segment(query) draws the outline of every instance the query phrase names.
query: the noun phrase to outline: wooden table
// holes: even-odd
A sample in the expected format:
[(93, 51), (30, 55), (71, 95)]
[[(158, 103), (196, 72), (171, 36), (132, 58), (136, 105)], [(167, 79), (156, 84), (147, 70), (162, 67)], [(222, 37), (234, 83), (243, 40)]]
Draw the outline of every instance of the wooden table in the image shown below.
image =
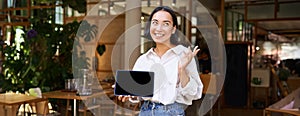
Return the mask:
[[(35, 103), (47, 100), (43, 98), (40, 98), (36, 97), (23, 94), (11, 93), (2, 93), (4, 94), (0, 94), (0, 105), (4, 107), (0, 108), (1, 110), (2, 108), (2, 114), (3, 112), (5, 116), (15, 116), (17, 112), (18, 109), (17, 108), (20, 105), (24, 104), (24, 110), (25, 108), (25, 104), (30, 103)], [(12, 111), (9, 113), (7, 113), (6, 106), (10, 106), (12, 107)], [(18, 106), (16, 107), (14, 106)]]
[(61, 90), (56, 90), (58, 91), (54, 91), (42, 93), (43, 97), (47, 98), (64, 99), (69, 100), (73, 100), (72, 116), (77, 116), (78, 112), (77, 100), (86, 100), (90, 98), (94, 98), (104, 96), (102, 95), (106, 95), (106, 91), (97, 92), (93, 92), (93, 94), (88, 96), (82, 96), (76, 95), (76, 92), (68, 92)]

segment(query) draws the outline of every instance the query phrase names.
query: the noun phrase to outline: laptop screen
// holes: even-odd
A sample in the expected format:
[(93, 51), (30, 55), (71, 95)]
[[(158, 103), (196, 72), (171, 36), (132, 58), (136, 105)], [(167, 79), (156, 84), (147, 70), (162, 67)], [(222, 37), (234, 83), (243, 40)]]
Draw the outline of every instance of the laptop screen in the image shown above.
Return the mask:
[(116, 73), (116, 79), (114, 91), (114, 94), (118, 96), (119, 95), (141, 96), (144, 97), (151, 97), (153, 96), (154, 82), (154, 72), (145, 71), (141, 71), (123, 70), (118, 70)]

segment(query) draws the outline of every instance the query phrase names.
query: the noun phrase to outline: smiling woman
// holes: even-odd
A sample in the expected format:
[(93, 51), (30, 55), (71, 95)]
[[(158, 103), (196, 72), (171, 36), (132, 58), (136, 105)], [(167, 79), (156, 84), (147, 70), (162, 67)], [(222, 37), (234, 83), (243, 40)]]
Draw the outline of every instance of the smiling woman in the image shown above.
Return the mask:
[[(179, 43), (177, 35), (177, 28), (178, 26), (177, 17), (172, 9), (166, 6), (159, 6), (153, 10), (147, 22), (145, 29), (145, 36), (156, 44), (152, 48), (138, 58), (132, 70), (139, 71), (149, 71), (154, 72), (154, 88), (153, 97), (142, 97), (141, 99), (145, 101), (140, 110), (140, 116), (147, 116), (151, 115), (162, 116), (185, 115), (184, 111), (187, 106), (192, 104), (192, 100), (201, 99), (203, 86), (200, 80), (199, 75), (194, 57), (199, 51), (196, 47), (192, 50), (181, 45)], [(131, 97), (125, 97), (119, 96), (119, 100), (125, 101)]]

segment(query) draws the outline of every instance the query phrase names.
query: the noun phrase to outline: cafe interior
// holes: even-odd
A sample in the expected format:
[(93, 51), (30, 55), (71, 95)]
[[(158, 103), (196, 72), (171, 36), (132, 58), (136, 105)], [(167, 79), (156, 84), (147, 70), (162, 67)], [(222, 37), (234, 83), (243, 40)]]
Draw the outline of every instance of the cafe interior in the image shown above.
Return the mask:
[(114, 93), (116, 70), (131, 70), (137, 58), (154, 45), (143, 36), (144, 28), (152, 10), (158, 6), (169, 6), (176, 12), (179, 25), (179, 37), (184, 45), (194, 47), (199, 45), (200, 51), (195, 58), (199, 71), (199, 76), (203, 84), (203, 94), (201, 99), (193, 101), (193, 104), (185, 109), (186, 116), (264, 116), (291, 115), (299, 116), (300, 76), (300, 13), (300, 0), (294, 0), (0, 0), (0, 116), (37, 116), (41, 115), (54, 116), (58, 115), (73, 116), (138, 116), (141, 102), (130, 101), (122, 102), (116, 99)]

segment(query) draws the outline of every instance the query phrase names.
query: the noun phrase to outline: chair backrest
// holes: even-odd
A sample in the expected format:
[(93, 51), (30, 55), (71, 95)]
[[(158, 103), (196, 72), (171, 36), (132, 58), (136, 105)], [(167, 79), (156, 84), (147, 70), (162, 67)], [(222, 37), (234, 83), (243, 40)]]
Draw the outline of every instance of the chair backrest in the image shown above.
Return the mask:
[(212, 74), (200, 74), (200, 78), (203, 84), (203, 93), (206, 94), (215, 94), (213, 95), (217, 94), (217, 82), (216, 75)]
[(300, 88), (298, 88), (282, 99), (273, 104), (269, 106), (269, 108), (278, 109), (296, 109), (300, 107)]

